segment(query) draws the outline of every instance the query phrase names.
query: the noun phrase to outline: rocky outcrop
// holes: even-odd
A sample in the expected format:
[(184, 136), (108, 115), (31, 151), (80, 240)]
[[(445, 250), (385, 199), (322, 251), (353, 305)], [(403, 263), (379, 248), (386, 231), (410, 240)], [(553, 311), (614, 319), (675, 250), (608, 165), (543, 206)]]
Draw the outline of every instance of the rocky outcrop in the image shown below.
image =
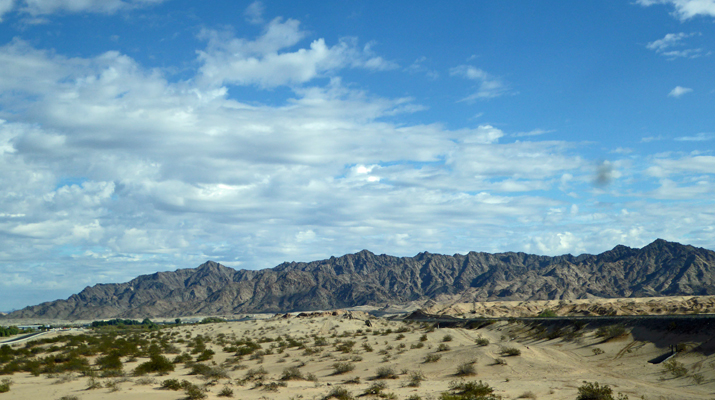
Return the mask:
[(397, 257), (374, 254), (366, 250), (353, 254), (307, 263), (284, 263), (273, 268), (261, 270), (235, 270), (210, 261), (194, 269), (184, 269), (141, 276), (129, 282), (118, 284), (98, 284), (68, 298), (29, 307), (9, 314), (6, 318), (47, 318), (70, 319), (168, 317), (202, 314), (219, 314), (324, 310), (366, 305), (397, 304), (446, 296), (458, 297), (465, 301), (516, 300), (537, 300), (694, 295), (715, 295), (715, 251), (659, 240), (641, 249), (620, 246), (598, 255), (563, 256), (551, 257), (509, 252), (495, 254), (471, 252), (465, 255), (441, 255), (424, 252), (412, 257)]

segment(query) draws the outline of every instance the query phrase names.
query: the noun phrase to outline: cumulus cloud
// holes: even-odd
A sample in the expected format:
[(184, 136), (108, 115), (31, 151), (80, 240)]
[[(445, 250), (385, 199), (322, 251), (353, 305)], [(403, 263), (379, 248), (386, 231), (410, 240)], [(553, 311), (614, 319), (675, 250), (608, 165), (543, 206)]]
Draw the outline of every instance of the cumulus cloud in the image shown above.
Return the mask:
[(668, 96), (670, 97), (679, 98), (688, 93), (692, 92), (693, 90), (692, 88), (688, 88), (680, 86), (677, 86), (669, 92)]
[(500, 79), (489, 74), (481, 69), (468, 65), (461, 65), (450, 69), (450, 75), (457, 76), (477, 82), (477, 91), (474, 93), (462, 99), (462, 101), (471, 101), (479, 99), (488, 99), (498, 97), (509, 93), (510, 90), (507, 84)]
[(307, 37), (307, 33), (301, 30), (299, 20), (276, 18), (266, 25), (262, 35), (254, 40), (233, 38), (229, 33), (205, 29), (200, 36), (208, 42), (207, 50), (199, 51), (199, 58), (203, 65), (200, 70), (202, 82), (213, 86), (225, 84), (244, 85), (256, 85), (263, 88), (306, 83), (318, 77), (327, 76), (342, 68), (362, 68), (370, 70), (386, 70), (396, 68), (396, 64), (373, 53), (371, 42), (359, 49), (356, 38), (344, 38), (331, 47), (321, 38), (312, 41), (308, 48), (301, 48), (295, 51), (287, 50)]
[(637, 3), (643, 6), (650, 6), (656, 4), (664, 4), (671, 5), (674, 9), (673, 15), (683, 21), (699, 16), (704, 16), (715, 17), (715, 0), (637, 0)]

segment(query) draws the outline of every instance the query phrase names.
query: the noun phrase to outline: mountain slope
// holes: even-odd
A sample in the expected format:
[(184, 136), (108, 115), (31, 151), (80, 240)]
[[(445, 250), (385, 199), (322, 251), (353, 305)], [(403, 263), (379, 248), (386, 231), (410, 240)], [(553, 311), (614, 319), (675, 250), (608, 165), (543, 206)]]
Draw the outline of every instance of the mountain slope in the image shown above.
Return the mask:
[(6, 318), (34, 318), (85, 319), (123, 317), (164, 317), (201, 314), (225, 314), (247, 312), (277, 312), (340, 308), (367, 304), (378, 305), (401, 303), (447, 295), (461, 297), (462, 301), (572, 299), (594, 297), (637, 297), (715, 294), (715, 252), (658, 239), (640, 250), (620, 245), (599, 255), (564, 256), (550, 257), (508, 252), (494, 254), (473, 252), (451, 256), (426, 253), (401, 258), (385, 255), (376, 255), (366, 250), (353, 254), (307, 263), (284, 263), (270, 269), (237, 271), (210, 261), (194, 269), (184, 269), (141, 276), (122, 284), (98, 284), (68, 298), (29, 307), (9, 314)]

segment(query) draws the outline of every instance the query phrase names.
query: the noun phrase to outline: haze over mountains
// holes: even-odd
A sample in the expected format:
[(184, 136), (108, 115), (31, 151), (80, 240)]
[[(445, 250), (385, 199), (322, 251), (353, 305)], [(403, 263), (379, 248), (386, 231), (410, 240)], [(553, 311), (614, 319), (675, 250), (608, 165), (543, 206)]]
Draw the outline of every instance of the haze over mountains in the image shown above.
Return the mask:
[(514, 300), (529, 300), (704, 295), (715, 295), (715, 252), (659, 239), (641, 249), (619, 246), (598, 255), (562, 256), (552, 257), (509, 252), (493, 254), (472, 252), (453, 256), (425, 253), (410, 257), (376, 255), (366, 250), (356, 253), (308, 263), (284, 263), (270, 269), (258, 270), (237, 270), (209, 261), (196, 268), (140, 276), (126, 283), (114, 284), (98, 284), (68, 298), (25, 308), (8, 314), (5, 318), (45, 318), (68, 319), (170, 317), (193, 315), (301, 311), (372, 305), (398, 304), (449, 296), (465, 301)]

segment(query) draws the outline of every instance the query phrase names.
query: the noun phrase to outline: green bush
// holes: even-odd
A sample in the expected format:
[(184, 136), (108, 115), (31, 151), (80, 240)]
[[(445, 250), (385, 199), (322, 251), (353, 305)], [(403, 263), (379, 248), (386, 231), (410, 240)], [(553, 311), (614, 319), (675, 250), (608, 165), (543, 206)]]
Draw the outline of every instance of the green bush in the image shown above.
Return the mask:
[(282, 375), (280, 379), (284, 381), (289, 380), (304, 380), (305, 378), (301, 371), (300, 371), (298, 367), (290, 367), (283, 370)]
[(346, 389), (339, 386), (334, 388), (327, 394), (321, 399), (324, 400), (334, 399), (341, 400), (354, 400), (353, 395)]
[(505, 356), (517, 356), (521, 355), (521, 350), (518, 349), (513, 347), (503, 347), (501, 350), (501, 354)]
[(217, 397), (233, 397), (234, 395), (233, 390), (230, 388), (226, 386), (218, 393)]
[(152, 354), (149, 361), (141, 364), (136, 367), (134, 371), (134, 375), (139, 376), (144, 375), (148, 373), (158, 373), (159, 375), (163, 375), (175, 370), (173, 363), (165, 357), (161, 355), (156, 354)]
[(380, 395), (381, 393), (387, 386), (384, 382), (378, 382), (374, 383), (363, 392), (363, 395)]
[(390, 367), (381, 367), (377, 369), (376, 376), (375, 375), (374, 379), (396, 379), (399, 377), (398, 376), (394, 369)]
[(346, 373), (354, 370), (355, 366), (354, 364), (347, 362), (337, 362), (339, 363), (334, 363), (332, 366), (334, 371), (332, 375), (337, 375)]
[(201, 400), (207, 398), (207, 394), (199, 387), (193, 384), (189, 383), (185, 388), (185, 394), (187, 395), (187, 399), (190, 400)]
[(486, 346), (490, 344), (490, 343), (489, 339), (481, 337), (480, 337), (475, 340), (475, 341), (477, 345), (482, 346)]
[(449, 345), (445, 344), (446, 343), (442, 343), (438, 346), (437, 351), (442, 352), (447, 351), (451, 350), (450, 349)]
[(11, 379), (7, 378), (5, 378), (0, 381), (0, 393), (5, 393), (9, 391), (12, 384), (13, 383)]
[(406, 386), (411, 387), (418, 387), (422, 384), (421, 383), (425, 378), (421, 371), (414, 371), (409, 374), (408, 382)]
[(607, 385), (600, 386), (597, 382), (592, 383), (584, 381), (584, 384), (578, 388), (578, 395), (577, 400), (626, 400), (629, 398), (626, 395), (619, 393), (617, 399), (614, 399), (612, 389)]
[(444, 342), (449, 342), (453, 340), (453, 337), (450, 335), (445, 335), (442, 340)]
[(439, 361), (441, 357), (441, 355), (437, 354), (427, 354), (429, 355), (425, 356), (424, 363), (431, 363)]
[(450, 391), (440, 394), (440, 400), (496, 400), (500, 398), (493, 394), (494, 390), (487, 384), (480, 381), (472, 381), (470, 382), (459, 381), (450, 383)]

